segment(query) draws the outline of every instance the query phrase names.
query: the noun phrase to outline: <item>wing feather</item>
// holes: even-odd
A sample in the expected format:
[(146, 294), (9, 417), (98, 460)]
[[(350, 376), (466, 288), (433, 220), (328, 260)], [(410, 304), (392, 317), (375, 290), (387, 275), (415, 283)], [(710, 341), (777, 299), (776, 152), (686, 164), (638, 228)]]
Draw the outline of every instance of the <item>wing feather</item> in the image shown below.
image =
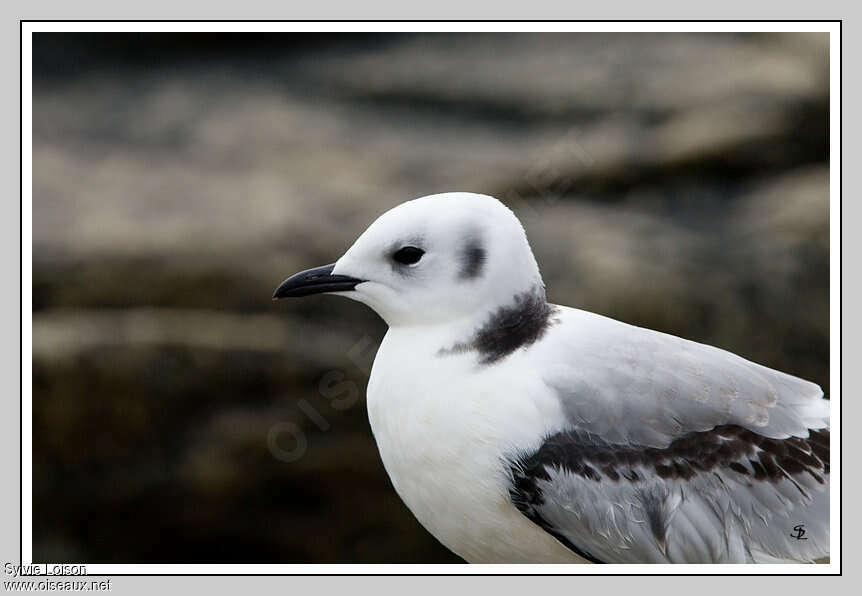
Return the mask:
[(561, 321), (535, 349), (546, 386), (557, 395), (566, 422), (533, 451), (516, 454), (512, 462), (512, 500), (524, 514), (586, 557), (604, 562), (746, 562), (811, 561), (829, 554), (829, 404), (816, 384), (756, 364), (723, 350), (629, 325), (586, 312), (560, 307)]

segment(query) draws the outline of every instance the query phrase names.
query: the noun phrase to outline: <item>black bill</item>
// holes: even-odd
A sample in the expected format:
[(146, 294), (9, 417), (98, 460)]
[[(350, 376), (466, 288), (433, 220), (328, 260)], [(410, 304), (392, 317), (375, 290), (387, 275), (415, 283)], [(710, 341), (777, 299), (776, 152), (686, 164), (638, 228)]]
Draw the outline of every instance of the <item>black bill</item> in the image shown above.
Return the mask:
[(349, 291), (354, 289), (357, 284), (362, 283), (363, 280), (343, 275), (333, 275), (332, 271), (335, 263), (300, 272), (286, 279), (278, 286), (273, 295), (273, 300), (289, 297), (300, 297), (320, 293)]

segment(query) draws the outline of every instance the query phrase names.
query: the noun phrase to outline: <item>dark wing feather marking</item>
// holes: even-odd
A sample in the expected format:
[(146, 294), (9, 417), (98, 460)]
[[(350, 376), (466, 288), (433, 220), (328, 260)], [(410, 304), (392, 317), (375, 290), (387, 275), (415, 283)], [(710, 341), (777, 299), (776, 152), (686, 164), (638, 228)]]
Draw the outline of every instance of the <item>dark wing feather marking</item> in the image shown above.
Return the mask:
[(551, 480), (550, 472), (562, 470), (593, 482), (630, 483), (639, 490), (649, 526), (659, 545), (663, 548), (670, 519), (666, 513), (662, 496), (644, 492), (649, 480), (643, 473), (651, 471), (661, 479), (686, 481), (698, 474), (728, 470), (754, 481), (777, 483), (785, 478), (791, 480), (804, 495), (804, 489), (792, 478), (806, 473), (821, 485), (829, 473), (829, 429), (810, 430), (808, 438), (792, 437), (784, 439), (772, 439), (735, 425), (722, 425), (707, 431), (688, 433), (676, 439), (663, 449), (612, 444), (589, 432), (570, 430), (552, 435), (534, 452), (521, 455), (509, 464), (511, 476), (510, 499), (521, 512), (581, 556), (596, 563), (596, 558), (564, 537), (541, 516), (540, 509), (544, 502), (541, 484)]
[(598, 482), (603, 480), (620, 481), (622, 477), (631, 482), (642, 480), (633, 469), (636, 465), (650, 468), (661, 478), (687, 480), (699, 472), (710, 471), (718, 467), (727, 468), (744, 475), (752, 475), (755, 479), (777, 481), (790, 476), (806, 473), (822, 484), (829, 471), (829, 429), (810, 430), (808, 438), (792, 437), (784, 439), (772, 439), (735, 425), (721, 425), (709, 431), (691, 432), (676, 439), (663, 449), (607, 443), (591, 433), (575, 430), (558, 433), (548, 438), (537, 451), (520, 459), (519, 464), (524, 470), (531, 470), (538, 478), (549, 479), (543, 467), (550, 465)]

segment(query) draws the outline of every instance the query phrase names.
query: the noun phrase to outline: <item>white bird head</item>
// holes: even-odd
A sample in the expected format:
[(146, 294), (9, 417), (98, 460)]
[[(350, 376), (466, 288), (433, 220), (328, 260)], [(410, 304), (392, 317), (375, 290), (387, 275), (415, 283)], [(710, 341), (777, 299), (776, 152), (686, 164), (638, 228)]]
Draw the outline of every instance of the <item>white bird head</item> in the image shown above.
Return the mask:
[(336, 293), (364, 303), (376, 311), (390, 326), (433, 324), (483, 314), (512, 300), (512, 296), (543, 287), (539, 270), (522, 226), (512, 211), (493, 197), (471, 193), (456, 192), (427, 196), (404, 203), (379, 216), (336, 263), (301, 272), (285, 280), (275, 291), (273, 299), (321, 293)]

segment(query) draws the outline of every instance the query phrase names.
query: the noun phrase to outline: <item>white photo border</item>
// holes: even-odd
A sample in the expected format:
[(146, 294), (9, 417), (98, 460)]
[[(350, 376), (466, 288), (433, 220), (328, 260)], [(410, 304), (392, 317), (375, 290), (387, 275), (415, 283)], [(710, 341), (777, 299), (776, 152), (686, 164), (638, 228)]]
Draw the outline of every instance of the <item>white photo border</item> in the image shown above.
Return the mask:
[(597, 565), (335, 564), (90, 564), (85, 561), (88, 576), (217, 575), (647, 575), (841, 575), (841, 220), (842, 162), (841, 120), (842, 60), (841, 21), (33, 21), (21, 20), (21, 264), (21, 564), (32, 565), (32, 411), (32, 33), (43, 32), (480, 32), (825, 32), (830, 34), (829, 72), (830, 238), (830, 374), (832, 414), (831, 441), (831, 538), (830, 563), (820, 565), (614, 565), (610, 567)]

